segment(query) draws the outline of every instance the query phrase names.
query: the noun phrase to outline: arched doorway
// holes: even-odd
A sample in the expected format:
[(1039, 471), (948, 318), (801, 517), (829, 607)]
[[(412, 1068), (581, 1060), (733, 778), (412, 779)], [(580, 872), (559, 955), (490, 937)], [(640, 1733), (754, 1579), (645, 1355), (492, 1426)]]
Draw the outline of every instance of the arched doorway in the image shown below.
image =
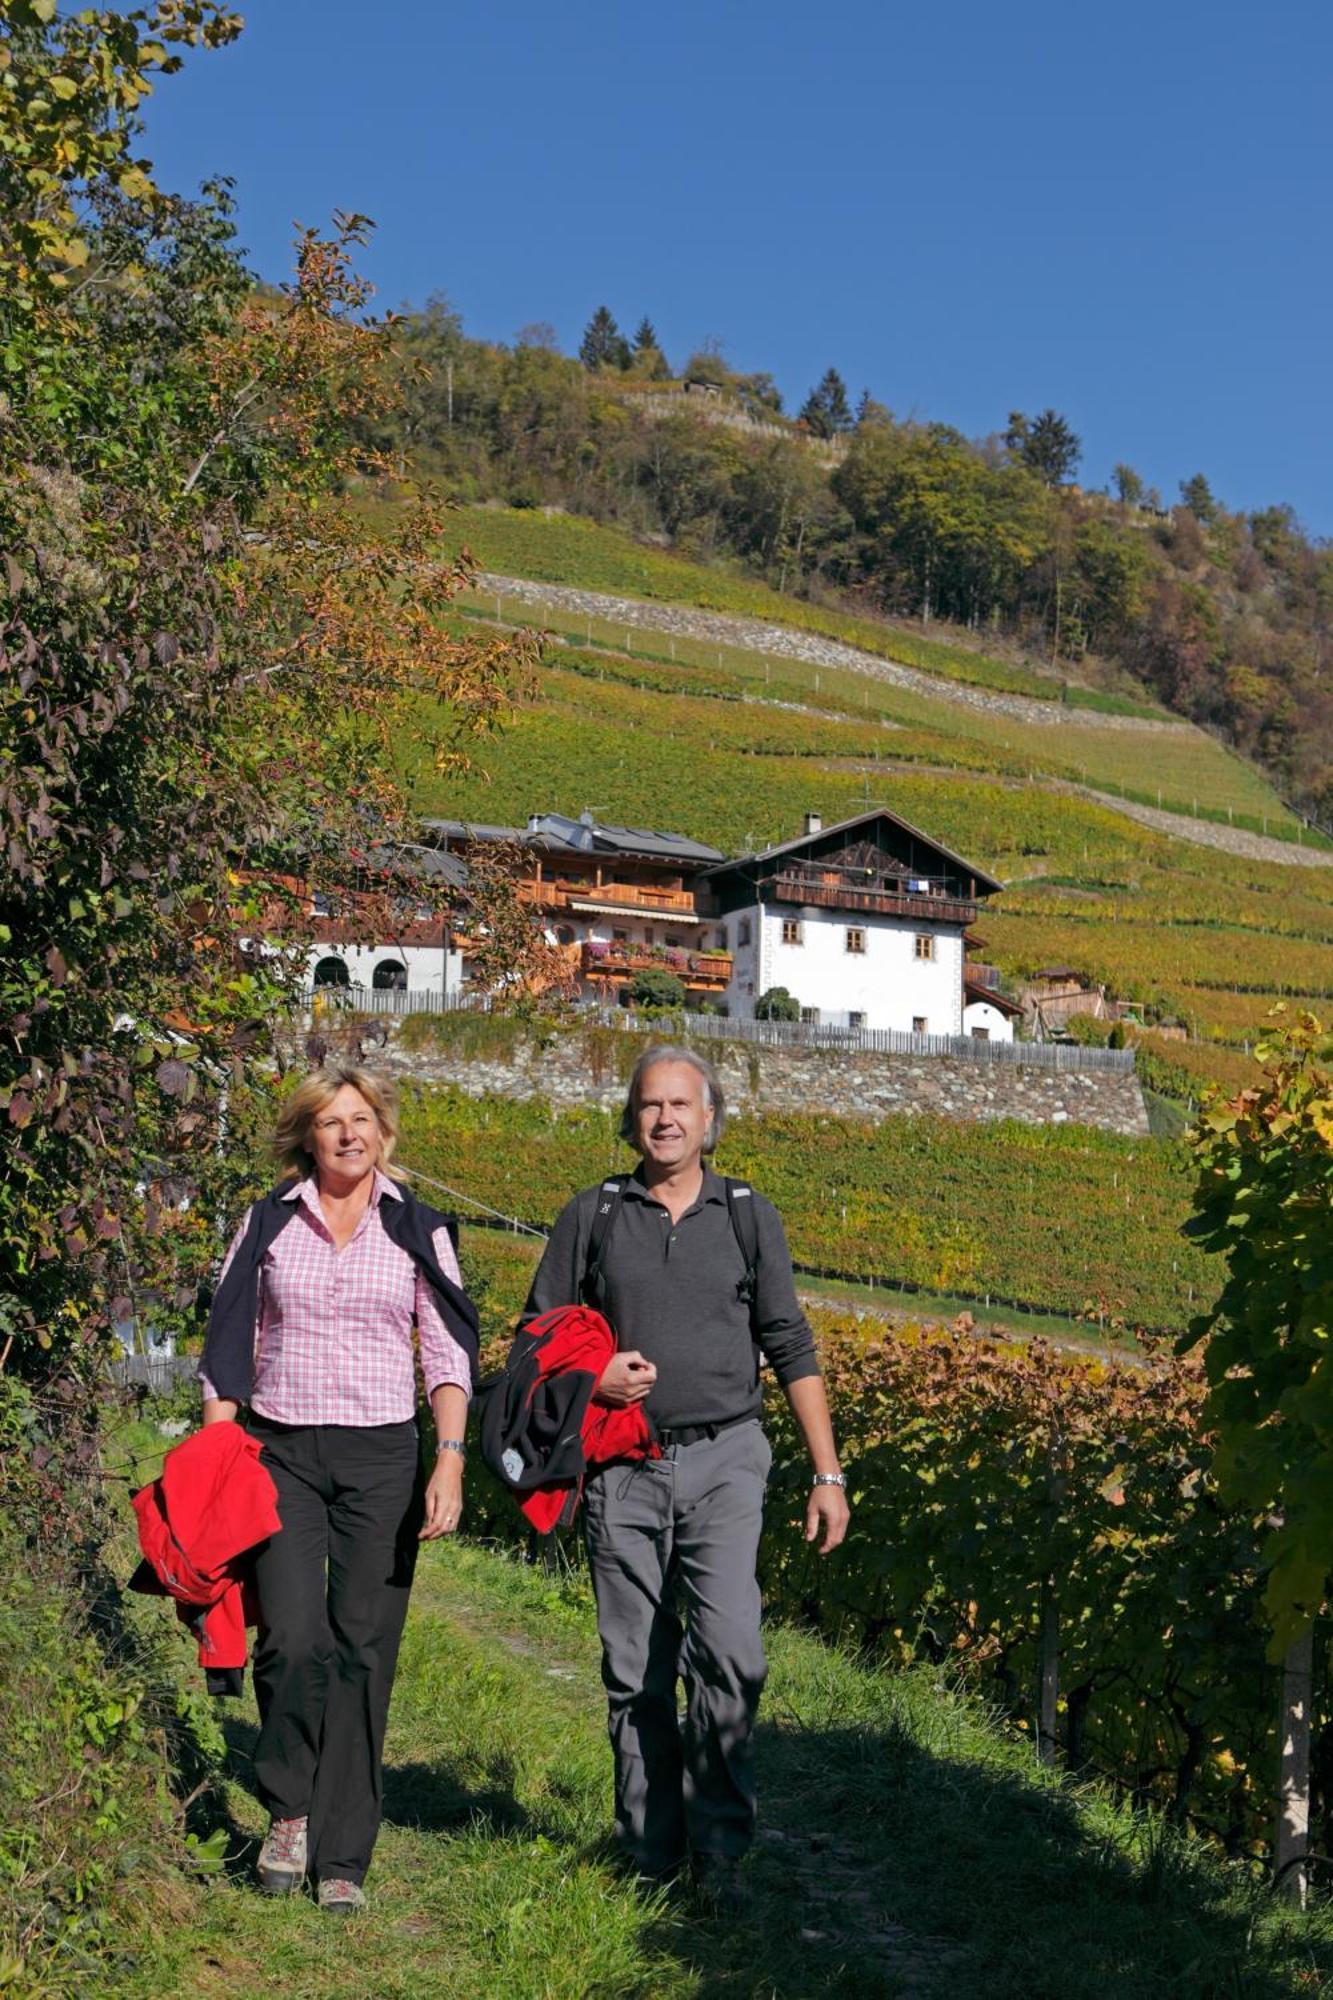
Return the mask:
[(374, 990), (389, 991), (406, 991), (408, 984), (408, 975), (406, 966), (399, 960), (387, 958), (378, 962), (374, 968), (372, 976), (372, 986)]
[(332, 987), (345, 988), (350, 985), (350, 977), (346, 963), (336, 956), (326, 956), (318, 961), (314, 969), (313, 982), (314, 987)]

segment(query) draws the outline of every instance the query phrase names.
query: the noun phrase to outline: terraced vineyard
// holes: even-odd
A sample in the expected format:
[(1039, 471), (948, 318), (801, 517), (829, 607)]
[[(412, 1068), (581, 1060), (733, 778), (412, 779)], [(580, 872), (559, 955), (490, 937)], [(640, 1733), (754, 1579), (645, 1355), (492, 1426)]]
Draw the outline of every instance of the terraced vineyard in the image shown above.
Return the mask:
[[(774, 1115), (736, 1120), (727, 1131), (719, 1168), (750, 1179), (779, 1204), (798, 1261), (863, 1277), (888, 1275), (938, 1292), (994, 1291), (1061, 1315), (1085, 1315), (1127, 1325), (1177, 1329), (1215, 1292), (1212, 1261), (1178, 1236), (1189, 1207), (1190, 1166), (1184, 1148), (1069, 1128), (1007, 1124), (968, 1126), (931, 1118), (894, 1117), (876, 1126), (838, 1118)], [(591, 1111), (560, 1115), (543, 1106), (420, 1086), (405, 1095), (402, 1162), (510, 1215), (548, 1224), (573, 1190), (630, 1161), (609, 1114)]]

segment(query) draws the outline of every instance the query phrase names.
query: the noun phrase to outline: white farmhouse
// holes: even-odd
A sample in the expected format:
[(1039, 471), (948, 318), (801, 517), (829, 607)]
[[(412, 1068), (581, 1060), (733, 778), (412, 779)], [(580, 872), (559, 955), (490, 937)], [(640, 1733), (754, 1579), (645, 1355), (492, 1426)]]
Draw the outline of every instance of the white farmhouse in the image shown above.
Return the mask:
[[(734, 966), (724, 1001), (733, 1017), (752, 1018), (757, 999), (772, 988), (784, 988), (799, 1002), (802, 1020), (832, 1026), (955, 1037), (982, 1028), (999, 1040), (1009, 1024), (993, 993), (965, 996), (966, 933), (976, 917), (979, 899), (1000, 891), (1001, 883), (886, 809), (877, 808), (826, 829), (817, 814), (806, 814), (805, 831), (798, 839), (708, 868), (698, 878), (698, 889), (709, 893)], [(985, 1011), (965, 1023), (965, 1001)]]

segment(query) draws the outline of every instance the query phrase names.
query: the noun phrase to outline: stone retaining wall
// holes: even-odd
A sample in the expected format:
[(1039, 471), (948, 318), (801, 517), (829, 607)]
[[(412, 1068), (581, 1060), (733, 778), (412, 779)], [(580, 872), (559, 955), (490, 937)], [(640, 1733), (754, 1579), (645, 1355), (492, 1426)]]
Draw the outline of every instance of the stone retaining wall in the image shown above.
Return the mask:
[[(976, 1065), (944, 1056), (886, 1055), (861, 1051), (757, 1047), (711, 1041), (699, 1047), (719, 1069), (732, 1110), (817, 1113), (877, 1120), (891, 1113), (920, 1112), (970, 1121), (1010, 1118), (1033, 1124), (1074, 1122), (1129, 1136), (1147, 1136), (1150, 1126), (1136, 1073), (1056, 1073), (1022, 1065)], [(452, 1084), (469, 1094), (545, 1099), (558, 1106), (620, 1108), (626, 1077), (645, 1043), (642, 1037), (616, 1030), (573, 1030), (543, 1045), (516, 1029), (511, 1047), (467, 1055), (450, 1039), (404, 1048), (400, 1028), (390, 1034), (383, 1060), (401, 1076)]]

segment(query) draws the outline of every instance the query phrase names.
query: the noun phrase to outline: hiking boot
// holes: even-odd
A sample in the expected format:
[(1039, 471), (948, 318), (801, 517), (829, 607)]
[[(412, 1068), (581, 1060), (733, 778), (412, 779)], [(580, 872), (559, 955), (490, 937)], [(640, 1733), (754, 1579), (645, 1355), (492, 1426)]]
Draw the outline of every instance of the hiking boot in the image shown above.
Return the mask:
[(304, 1881), (307, 1864), (307, 1817), (272, 1819), (268, 1834), (261, 1848), (257, 1863), (257, 1878), (262, 1891), (268, 1895), (283, 1896), (295, 1893)]
[(692, 1886), (697, 1901), (707, 1914), (720, 1917), (732, 1917), (744, 1914), (750, 1905), (748, 1885), (741, 1871), (740, 1857), (709, 1854), (696, 1854), (691, 1857)]
[(319, 1881), (317, 1896), (320, 1909), (335, 1915), (348, 1916), (364, 1910), (366, 1906), (366, 1897), (360, 1885), (344, 1878), (326, 1878)]

